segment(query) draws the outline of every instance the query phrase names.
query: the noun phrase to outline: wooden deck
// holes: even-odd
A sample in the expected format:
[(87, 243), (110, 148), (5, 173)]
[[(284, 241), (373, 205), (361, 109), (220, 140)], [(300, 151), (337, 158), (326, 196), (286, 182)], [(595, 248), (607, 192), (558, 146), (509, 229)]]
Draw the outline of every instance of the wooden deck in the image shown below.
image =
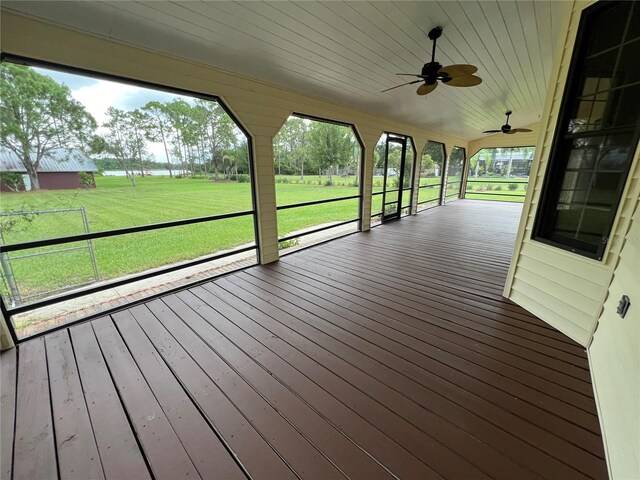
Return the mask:
[(479, 201), (460, 201), (284, 257), (278, 264), (254, 267), (160, 299), (23, 343), (16, 349), (2, 354), (2, 478), (27, 479), (259, 478), (448, 479), (606, 478), (607, 474), (586, 355), (581, 347), (501, 296), (521, 206)]

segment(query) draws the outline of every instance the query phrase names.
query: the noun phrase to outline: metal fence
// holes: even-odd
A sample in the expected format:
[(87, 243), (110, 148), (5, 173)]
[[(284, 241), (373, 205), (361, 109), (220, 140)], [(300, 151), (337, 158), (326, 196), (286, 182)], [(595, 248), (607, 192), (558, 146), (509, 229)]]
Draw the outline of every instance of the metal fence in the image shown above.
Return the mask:
[[(7, 293), (9, 302), (12, 307), (26, 303), (55, 294), (70, 290), (99, 281), (100, 277), (92, 241), (91, 239), (87, 239), (78, 245), (33, 252), (24, 254), (2, 251), (0, 253), (0, 276), (2, 280), (3, 290)], [(83, 250), (87, 251), (93, 275), (90, 280), (65, 285), (65, 287), (46, 291), (26, 294), (21, 291), (20, 279), (16, 277), (14, 266), (24, 260), (47, 255), (56, 255)], [(23, 211), (0, 213), (0, 218), (18, 217), (27, 218), (44, 215), (79, 213), (82, 222), (82, 226), (85, 234), (89, 234), (89, 225), (84, 207), (73, 208), (29, 211)], [(7, 245), (4, 229), (0, 228), (0, 240), (2, 245)]]

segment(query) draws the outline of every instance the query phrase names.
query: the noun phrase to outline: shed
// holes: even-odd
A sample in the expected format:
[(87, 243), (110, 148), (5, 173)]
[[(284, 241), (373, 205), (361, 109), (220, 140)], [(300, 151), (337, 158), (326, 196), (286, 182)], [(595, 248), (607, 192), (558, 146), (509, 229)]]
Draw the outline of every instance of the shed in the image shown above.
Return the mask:
[[(38, 176), (41, 189), (52, 190), (86, 188), (95, 188), (94, 173), (99, 170), (91, 158), (79, 149), (75, 148), (58, 148), (48, 152), (41, 161), (38, 170)], [(22, 184), (18, 190), (31, 190), (31, 183), (26, 169), (16, 153), (5, 147), (0, 147), (0, 172), (14, 172), (22, 175)], [(0, 191), (12, 191), (12, 189), (0, 181)]]

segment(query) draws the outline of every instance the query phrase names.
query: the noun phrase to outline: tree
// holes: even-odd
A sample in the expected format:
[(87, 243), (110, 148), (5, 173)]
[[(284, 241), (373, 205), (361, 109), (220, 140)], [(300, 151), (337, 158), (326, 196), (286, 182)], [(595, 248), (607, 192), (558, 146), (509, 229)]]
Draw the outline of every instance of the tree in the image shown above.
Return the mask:
[(163, 145), (170, 177), (174, 177), (171, 166), (171, 159), (169, 154), (168, 145), (169, 137), (171, 126), (165, 105), (157, 101), (150, 101), (141, 109), (145, 114), (144, 120), (145, 134), (148, 140), (155, 142), (161, 142)]
[(314, 162), (319, 171), (328, 170), (329, 176), (329, 182), (332, 183), (332, 170), (335, 165), (336, 168), (348, 166), (354, 161), (353, 156), (354, 149), (352, 133), (349, 128), (334, 124), (325, 122), (312, 122), (307, 139), (308, 156), (310, 160)]
[(127, 130), (126, 142), (127, 142), (129, 150), (138, 163), (141, 177), (144, 177), (144, 161), (145, 157), (148, 153), (147, 151), (144, 127), (145, 115), (137, 109), (125, 113), (125, 126)]
[(275, 157), (275, 163), (274, 167), (278, 174), (298, 174), (304, 181), (304, 168), (307, 155), (306, 142), (306, 136), (310, 128), (309, 121), (297, 117), (291, 116), (282, 127), (274, 139)]
[(81, 103), (72, 98), (70, 89), (66, 86), (57, 83), (49, 77), (38, 73), (29, 67), (4, 62), (0, 66), (0, 144), (16, 154), (29, 175), (33, 190), (39, 190), (38, 169), (43, 158), (51, 151), (58, 148), (76, 148), (89, 149), (96, 126), (96, 121), (85, 109)]
[(231, 164), (228, 157), (225, 158), (225, 150), (233, 149), (237, 142), (236, 136), (234, 132), (235, 126), (232, 120), (225, 110), (217, 103), (217, 102), (198, 99), (196, 100), (194, 109), (197, 113), (196, 117), (200, 133), (200, 137), (205, 139), (208, 146), (208, 151), (214, 172), (214, 176), (218, 177), (218, 170), (222, 170), (225, 178), (229, 177)]
[(136, 185), (133, 169), (133, 162), (137, 155), (136, 144), (129, 140), (129, 121), (128, 112), (112, 107), (108, 107), (106, 114), (110, 119), (102, 126), (106, 129), (106, 133), (103, 138), (104, 142), (104, 150), (114, 156), (135, 188)]

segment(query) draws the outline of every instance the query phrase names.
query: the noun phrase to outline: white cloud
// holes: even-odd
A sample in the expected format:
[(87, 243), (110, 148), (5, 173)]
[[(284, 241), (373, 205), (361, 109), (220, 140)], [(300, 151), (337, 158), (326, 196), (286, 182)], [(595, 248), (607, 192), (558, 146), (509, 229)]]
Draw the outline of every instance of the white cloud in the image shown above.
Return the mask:
[(108, 119), (105, 111), (110, 107), (125, 109), (127, 104), (140, 93), (140, 88), (128, 85), (101, 80), (99, 80), (89, 86), (85, 86), (72, 90), (73, 97), (84, 105), (87, 110), (96, 120), (100, 124), (105, 123)]

